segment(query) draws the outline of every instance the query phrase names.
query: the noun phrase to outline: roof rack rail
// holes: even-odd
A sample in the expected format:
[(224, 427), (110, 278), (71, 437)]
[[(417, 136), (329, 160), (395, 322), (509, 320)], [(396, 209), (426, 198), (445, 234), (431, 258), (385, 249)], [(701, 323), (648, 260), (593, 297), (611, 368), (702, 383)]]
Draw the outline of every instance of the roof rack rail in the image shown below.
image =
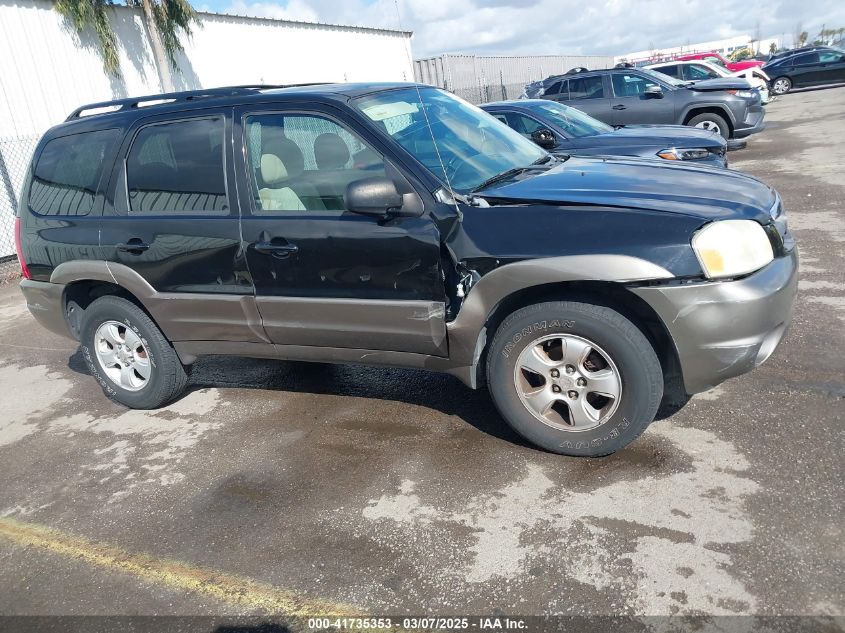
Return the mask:
[[(318, 85), (322, 82), (281, 85), (267, 85), (261, 84), (232, 86), (167, 93), (99, 102), (84, 105), (76, 109), (67, 117), (66, 121), (81, 118), (86, 111), (110, 108), (109, 113), (133, 109), (149, 102), (164, 102), (168, 104), (180, 101), (188, 102), (196, 99), (244, 95), (251, 94), (264, 89), (274, 89), (313, 85)], [(154, 103), (153, 105), (163, 105), (163, 103)]]

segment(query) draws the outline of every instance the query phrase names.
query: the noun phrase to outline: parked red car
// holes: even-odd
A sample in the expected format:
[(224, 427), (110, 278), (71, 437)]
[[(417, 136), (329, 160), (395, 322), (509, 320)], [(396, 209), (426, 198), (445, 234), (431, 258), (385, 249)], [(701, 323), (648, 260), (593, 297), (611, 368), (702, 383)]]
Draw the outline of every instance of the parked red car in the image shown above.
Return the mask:
[(707, 52), (703, 53), (694, 53), (686, 54), (675, 57), (675, 59), (684, 61), (695, 60), (704, 60), (721, 65), (733, 72), (737, 72), (751, 68), (757, 68), (762, 66), (764, 62), (757, 60), (751, 59), (735, 62), (730, 61), (717, 52)]

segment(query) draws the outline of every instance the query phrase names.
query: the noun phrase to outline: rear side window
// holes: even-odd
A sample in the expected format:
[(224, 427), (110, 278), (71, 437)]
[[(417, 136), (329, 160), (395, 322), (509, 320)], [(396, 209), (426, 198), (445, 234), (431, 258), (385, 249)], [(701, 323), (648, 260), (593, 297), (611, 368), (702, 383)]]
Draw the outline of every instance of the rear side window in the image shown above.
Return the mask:
[(574, 78), (569, 80), (569, 100), (604, 98), (603, 81), (601, 76), (593, 76), (591, 77), (584, 77)]
[(138, 133), (127, 156), (126, 171), (130, 214), (185, 215), (228, 214), (224, 159), (224, 122), (221, 116), (156, 124), (142, 128)]
[(661, 66), (653, 69), (655, 70), (669, 76), (680, 79), (679, 65), (669, 65), (667, 66)]
[(119, 130), (101, 130), (54, 138), (46, 143), (35, 166), (29, 194), (29, 206), (34, 212), (44, 215), (87, 215), (93, 209), (104, 170), (104, 164), (120, 135)]

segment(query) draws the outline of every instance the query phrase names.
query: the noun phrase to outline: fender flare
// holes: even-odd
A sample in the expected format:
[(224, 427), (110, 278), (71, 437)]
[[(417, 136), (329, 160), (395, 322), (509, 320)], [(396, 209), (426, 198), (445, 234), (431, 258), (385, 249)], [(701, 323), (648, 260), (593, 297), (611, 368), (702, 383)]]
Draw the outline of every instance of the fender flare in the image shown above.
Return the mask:
[(692, 110), (707, 108), (714, 108), (719, 109), (732, 125), (736, 125), (736, 119), (731, 110), (722, 103), (720, 102), (702, 102), (696, 103), (688, 104), (684, 109), (680, 118), (680, 121), (684, 121)]
[(516, 292), (538, 286), (569, 281), (595, 281), (623, 283), (670, 279), (675, 276), (663, 267), (643, 259), (624, 255), (597, 254), (565, 256), (526, 260), (502, 266), (483, 276), (470, 290), (456, 318), (447, 325), (450, 361), (456, 366), (470, 368), (469, 379), (474, 387), (477, 365), (486, 343), (486, 328), (490, 317), (501, 302)]

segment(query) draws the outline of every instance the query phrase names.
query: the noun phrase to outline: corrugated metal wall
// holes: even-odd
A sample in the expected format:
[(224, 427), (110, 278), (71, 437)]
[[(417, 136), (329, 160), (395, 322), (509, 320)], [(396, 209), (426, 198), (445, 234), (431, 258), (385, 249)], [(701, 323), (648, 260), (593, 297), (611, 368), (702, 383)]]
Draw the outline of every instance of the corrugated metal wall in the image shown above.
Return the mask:
[(449, 54), (414, 61), (415, 80), (447, 89), (474, 103), (478, 103), (519, 97), (525, 84), (556, 74), (561, 74), (572, 68), (580, 66), (592, 69), (610, 67), (614, 64), (612, 56), (583, 56), (561, 55), (535, 56), (492, 56), (454, 55)]
[[(93, 33), (81, 37), (66, 25), (50, 0), (0, 0), (0, 258), (13, 252), (12, 228), (13, 200), (17, 196), (35, 140), (51, 126), (63, 121), (72, 110), (85, 103), (162, 92), (159, 76), (139, 10), (116, 6), (108, 11), (117, 37), (122, 78), (105, 75)], [(323, 81), (412, 81), (413, 73), (409, 33), (376, 29), (300, 23), (260, 18), (200, 13), (201, 26), (195, 27), (193, 37), (182, 42), (186, 51), (178, 56), (179, 71), (171, 74), (177, 90), (257, 83), (278, 84)]]

